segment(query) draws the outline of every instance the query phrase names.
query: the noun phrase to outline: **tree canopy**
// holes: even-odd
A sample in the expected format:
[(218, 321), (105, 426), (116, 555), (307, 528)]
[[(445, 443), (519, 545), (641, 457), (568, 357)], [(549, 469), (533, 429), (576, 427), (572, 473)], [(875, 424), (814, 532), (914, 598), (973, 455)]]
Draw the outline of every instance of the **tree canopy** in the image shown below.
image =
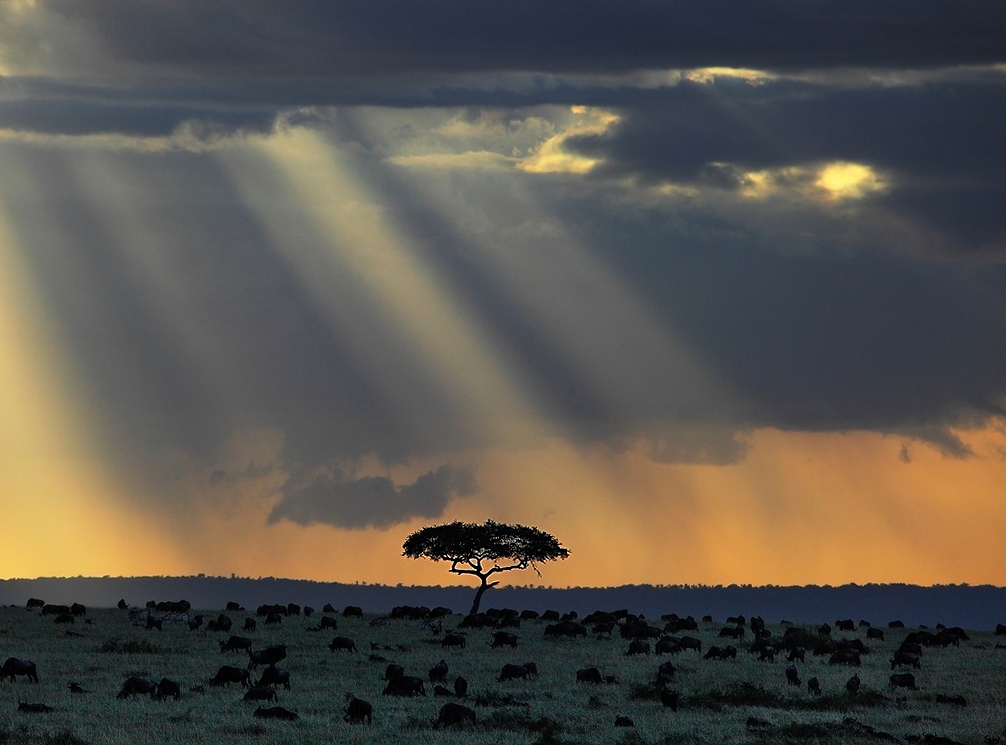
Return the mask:
[(551, 534), (529, 526), (505, 524), (487, 520), (484, 524), (456, 522), (423, 528), (408, 536), (403, 545), (403, 555), (410, 558), (427, 558), (436, 561), (451, 561), (450, 572), (458, 574), (472, 574), (481, 580), (471, 611), (476, 614), (484, 591), (500, 582), (488, 582), (489, 576), (499, 572), (532, 568), (540, 576), (537, 563), (567, 558), (569, 553)]

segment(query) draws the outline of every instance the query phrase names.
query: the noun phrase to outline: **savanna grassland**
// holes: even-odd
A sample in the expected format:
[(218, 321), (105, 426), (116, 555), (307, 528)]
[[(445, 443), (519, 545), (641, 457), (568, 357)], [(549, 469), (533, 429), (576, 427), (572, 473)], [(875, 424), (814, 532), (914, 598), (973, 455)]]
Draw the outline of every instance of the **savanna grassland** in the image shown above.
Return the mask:
[[(892, 654), (911, 629), (886, 629), (884, 641), (866, 639), (866, 629), (832, 633), (832, 638), (862, 639), (869, 649), (859, 668), (829, 664), (829, 656), (814, 656), (808, 648), (805, 663), (796, 663), (803, 686), (788, 685), (784, 655), (768, 663), (747, 652), (751, 635), (735, 642), (717, 637), (723, 623), (699, 623), (699, 632), (681, 632), (702, 639), (703, 650), (733, 642), (739, 651), (736, 659), (706, 660), (694, 650), (675, 655), (627, 656), (628, 642), (615, 633), (567, 639), (545, 639), (543, 622), (523, 621), (517, 648), (490, 648), (492, 629), (468, 629), (466, 648), (442, 648), (439, 636), (415, 621), (399, 620), (373, 627), (374, 614), (360, 619), (338, 617), (338, 631), (308, 631), (321, 617), (288, 616), (278, 625), (265, 626), (259, 617), (257, 632), (239, 630), (251, 612), (231, 612), (234, 634), (251, 638), (255, 649), (288, 644), (288, 657), (278, 665), (290, 672), (292, 690), (278, 689), (278, 704), (299, 714), (298, 722), (272, 721), (252, 717), (257, 704), (242, 701), (242, 686), (214, 687), (207, 683), (221, 665), (248, 666), (248, 654), (218, 650), (230, 634), (166, 624), (163, 633), (131, 625), (124, 610), (92, 609), (70, 626), (19, 608), (0, 608), (0, 659), (25, 658), (36, 662), (40, 683), (0, 681), (0, 743), (118, 744), (241, 743), (715, 743), (1006, 742), (1006, 649), (998, 649), (992, 631), (968, 631), (970, 639), (955, 647), (924, 649), (916, 676), (919, 690), (888, 689)], [(476, 711), (477, 725), (442, 729), (434, 724), (440, 708), (448, 699), (434, 697), (428, 681), (426, 697), (404, 698), (383, 695), (385, 669), (390, 661), (423, 678), (442, 657), (449, 664), (448, 688), (459, 674), (470, 684), (465, 704)], [(128, 676), (180, 681), (181, 700), (156, 701), (145, 695), (119, 701), (116, 696)], [(662, 706), (655, 681), (658, 664), (670, 660), (677, 669), (669, 685), (681, 698), (678, 712)], [(342, 720), (347, 693), (369, 701), (375, 714), (372, 725), (350, 725)], [(535, 661), (539, 674), (527, 680), (498, 682), (503, 664)], [(576, 670), (593, 666), (616, 681), (609, 684), (576, 683)], [(335, 634), (355, 640), (356, 652), (330, 651), (328, 646)], [(18, 702), (43, 703), (54, 709), (49, 713), (20, 713)], [(856, 672), (863, 682), (858, 695), (848, 694), (845, 683)], [(812, 697), (805, 682), (816, 675), (823, 693)], [(937, 702), (938, 695), (965, 698), (966, 705)], [(619, 715), (632, 719), (634, 728), (614, 726)], [(444, 618), (444, 629), (456, 628), (462, 616)], [(88, 693), (71, 693), (70, 681), (80, 684)], [(782, 635), (786, 627), (769, 625), (772, 635)], [(214, 619), (220, 610), (196, 611)]]

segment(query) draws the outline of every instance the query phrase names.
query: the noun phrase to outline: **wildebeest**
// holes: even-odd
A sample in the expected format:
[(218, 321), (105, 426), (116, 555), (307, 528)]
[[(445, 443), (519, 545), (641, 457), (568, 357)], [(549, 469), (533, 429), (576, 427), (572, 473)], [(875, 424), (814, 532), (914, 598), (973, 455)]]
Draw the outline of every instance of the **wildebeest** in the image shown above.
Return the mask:
[(466, 679), (460, 676), (455, 679), (454, 686), (455, 695), (459, 698), (463, 698), (466, 697), (468, 687), (468, 683)]
[(704, 656), (704, 659), (717, 659), (724, 660), (730, 658), (736, 659), (737, 649), (734, 645), (728, 645), (723, 648), (716, 646), (711, 646)]
[(528, 609), (524, 609), (526, 610), (522, 610), (519, 616), (521, 620), (537, 620), (540, 618), (540, 614), (536, 611)]
[(921, 664), (919, 655), (904, 651), (897, 650), (895, 653), (891, 661), (891, 668), (892, 672), (897, 666), (910, 666), (917, 669), (921, 669)]
[(261, 677), (255, 684), (257, 686), (267, 686), (265, 685), (277, 686), (282, 685), (286, 690), (290, 690), (290, 676), (289, 671), (272, 666), (265, 668)]
[(361, 607), (357, 606), (347, 605), (342, 612), (343, 618), (356, 617), (363, 618), (363, 611)]
[(430, 613), (430, 609), (424, 606), (415, 607), (413, 606), (395, 606), (389, 615), (393, 619), (398, 619), (421, 620), (427, 617)]
[(125, 598), (123, 598), (118, 601), (117, 606), (118, 610), (126, 610), (128, 609), (128, 605), (124, 599)]
[[(324, 613), (335, 613), (337, 612), (334, 606), (330, 603), (327, 603), (323, 606), (322, 611)], [(263, 614), (258, 614), (261, 615)]]
[(157, 700), (163, 700), (170, 697), (180, 701), (180, 684), (176, 681), (164, 677), (156, 686), (152, 697)]
[(253, 713), (253, 717), (275, 719), (289, 721), (298, 721), (299, 715), (292, 711), (286, 709), (282, 707), (277, 706), (269, 708), (258, 707)]
[(362, 724), (365, 720), (369, 725), (373, 722), (372, 709), (372, 705), (366, 701), (353, 696), (349, 701), (344, 711), (344, 715), (343, 720), (351, 724)]
[(855, 649), (843, 649), (835, 652), (829, 659), (829, 665), (845, 664), (857, 666), (861, 666), (861, 660), (859, 651)]
[(235, 651), (250, 650), (252, 646), (252, 640), (248, 638), (236, 636), (231, 636), (226, 642), (222, 641), (218, 642), (221, 653), (229, 651)]
[(801, 684), (796, 666), (794, 664), (790, 664), (785, 670), (788, 685), (800, 686)]
[(501, 682), (518, 679), (526, 680), (529, 677), (537, 675), (537, 666), (533, 663), (517, 664), (507, 663), (502, 668), (498, 681)]
[(75, 623), (75, 618), (72, 614), (68, 613), (62, 613), (57, 615), (53, 622), (56, 624), (60, 624)]
[(207, 630), (213, 632), (219, 631), (224, 632), (228, 632), (231, 630), (233, 623), (229, 617), (223, 614), (219, 614), (217, 619), (211, 619), (207, 624)]
[(429, 670), (429, 680), (432, 682), (445, 682), (448, 672), (448, 666), (445, 660), (441, 659), (434, 667)]
[(41, 616), (66, 614), (70, 613), (70, 607), (66, 605), (48, 604), (44, 604), (41, 612)]
[(260, 664), (272, 666), (286, 658), (287, 654), (287, 645), (275, 645), (264, 649), (256, 651), (249, 650), (249, 669), (254, 669)]
[(31, 660), (9, 657), (4, 663), (0, 671), (0, 678), (9, 677), (10, 681), (14, 683), (16, 675), (23, 675), (27, 677), (29, 681), (37, 684), (39, 681), (37, 674), (36, 664)]
[(420, 677), (401, 675), (389, 680), (383, 692), (383, 695), (405, 696), (426, 696), (425, 683)]
[(736, 626), (725, 626), (719, 630), (719, 637), (724, 638), (742, 638), (745, 634), (745, 627), (740, 625)]
[(684, 636), (677, 640), (682, 650), (694, 650), (701, 653), (702, 645), (701, 639), (689, 636)]
[(337, 619), (326, 615), (325, 615), (320, 618), (317, 628), (321, 630), (329, 629), (334, 630), (338, 629)]
[(496, 627), (498, 619), (490, 616), (485, 613), (467, 614), (458, 625), (459, 629), (472, 628), (479, 628)]
[(628, 649), (625, 654), (627, 656), (631, 656), (639, 654), (644, 654), (648, 656), (650, 655), (650, 646), (649, 642), (639, 639), (635, 639), (630, 642)]
[(867, 639), (874, 639), (884, 641), (885, 637), (883, 630), (879, 628), (875, 627), (867, 627)]
[(340, 636), (335, 636), (328, 646), (331, 651), (343, 650), (350, 651), (356, 651), (355, 643), (351, 638)]
[(131, 676), (124, 682), (122, 688), (115, 698), (120, 699), (125, 699), (137, 695), (150, 695), (152, 698), (156, 692), (157, 684), (152, 680), (135, 676)]
[(676, 671), (676, 669), (672, 663), (668, 662), (664, 662), (658, 666), (657, 677), (658, 682), (665, 682), (673, 677)]
[(68, 682), (67, 686), (71, 693), (78, 694), (84, 694), (91, 693), (77, 683), (72, 681)]
[(196, 615), (189, 618), (188, 626), (191, 631), (196, 631), (203, 625), (204, 617), (203, 615)]
[(1006, 636), (1006, 625), (1001, 623), (997, 623), (995, 631), (995, 636)]
[(71, 615), (76, 616), (84, 616), (87, 614), (87, 610), (85, 606), (79, 603), (75, 602), (70, 605), (70, 611)]
[(835, 627), (841, 631), (846, 631), (850, 632), (855, 631), (856, 625), (852, 618), (848, 619), (838, 620), (835, 623)]
[(156, 611), (164, 613), (187, 613), (191, 608), (191, 603), (185, 599), (178, 601), (163, 601), (155, 603), (154, 608)]
[(916, 685), (915, 676), (910, 673), (903, 673), (899, 674), (892, 674), (889, 679), (889, 686), (891, 689), (902, 688), (908, 688), (912, 690), (916, 690)]
[(383, 680), (389, 681), (397, 677), (404, 675), (404, 667), (400, 664), (390, 663), (387, 665)]
[(660, 655), (665, 653), (676, 654), (681, 652), (682, 648), (678, 640), (672, 637), (663, 637), (658, 640), (654, 646), (654, 650), (655, 654)]
[(564, 636), (566, 637), (587, 636), (587, 630), (585, 626), (573, 621), (560, 621), (559, 623), (547, 625), (544, 631), (544, 637), (555, 637)]
[(618, 715), (614, 721), (614, 727), (634, 727), (634, 721), (630, 718), (623, 715)]
[(286, 605), (280, 604), (263, 604), (257, 607), (256, 612), (256, 616), (264, 616), (266, 617), (274, 614), (278, 614), (284, 616), (288, 614), (288, 609)]
[(46, 604), (43, 600), (36, 598), (30, 598), (26, 604), (26, 609), (31, 610), (37, 608), (43, 608)]
[(852, 676), (846, 683), (846, 689), (850, 694), (855, 695), (857, 694), (861, 686), (861, 680), (858, 673)]
[(250, 617), (246, 617), (243, 626), (243, 630), (247, 632), (252, 632), (256, 631), (257, 627), (257, 623), (256, 619)]
[(498, 631), (493, 634), (491, 645), (492, 648), (498, 648), (504, 646), (509, 646), (512, 648), (516, 648), (518, 643), (518, 638), (516, 634), (506, 632), (502, 631)]
[(594, 667), (577, 670), (576, 675), (576, 683), (590, 683), (599, 684), (603, 683), (603, 678), (598, 668)]
[(474, 710), (460, 704), (453, 702), (448, 702), (441, 707), (437, 721), (437, 726), (448, 726), (461, 725), (467, 723), (474, 725), (476, 722), (476, 714)]
[(453, 697), (454, 694), (446, 687), (443, 685), (438, 684), (434, 686), (433, 696), (438, 697)]
[(673, 711), (677, 712), (679, 703), (679, 696), (678, 692), (670, 690), (665, 685), (660, 692), (660, 699), (662, 704), (665, 708), (669, 708)]
[(812, 695), (818, 696), (822, 693), (819, 681), (817, 677), (813, 677), (807, 681), (808, 690)]
[(968, 705), (966, 699), (962, 694), (955, 697), (951, 697), (944, 694), (937, 694), (935, 699), (937, 703), (946, 703), (964, 707)]
[(805, 648), (801, 646), (790, 648), (790, 652), (787, 658), (788, 663), (798, 661), (805, 662)]
[(25, 713), (52, 713), (53, 708), (42, 703), (32, 703), (18, 702), (18, 711)]
[(461, 634), (451, 633), (445, 635), (441, 642), (441, 647), (455, 647), (453, 646), (464, 648), (466, 643), (466, 637)]
[(243, 697), (243, 701), (277, 701), (278, 699), (276, 692), (271, 686), (260, 686), (256, 685), (247, 690)]
[(226, 603), (225, 610), (228, 612), (240, 612), (245, 609), (238, 603), (234, 601), (229, 601)]
[(905, 623), (899, 620), (895, 620), (888, 623), (888, 628), (894, 629), (895, 628), (905, 628)]
[(241, 683), (243, 687), (250, 688), (250, 674), (248, 670), (230, 666), (221, 666), (215, 676), (209, 681), (212, 686), (227, 685), (231, 683)]
[(541, 614), (541, 620), (546, 621), (560, 621), (561, 616), (558, 611), (550, 609)]

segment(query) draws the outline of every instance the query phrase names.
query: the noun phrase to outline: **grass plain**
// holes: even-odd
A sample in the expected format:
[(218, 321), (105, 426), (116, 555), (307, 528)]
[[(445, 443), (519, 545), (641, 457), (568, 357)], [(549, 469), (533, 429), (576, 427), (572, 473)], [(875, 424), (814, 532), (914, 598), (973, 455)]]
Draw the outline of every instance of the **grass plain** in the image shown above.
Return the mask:
[[(241, 686), (211, 687), (207, 682), (221, 665), (247, 666), (245, 653), (220, 653), (218, 643), (229, 636), (165, 623), (163, 632), (134, 627), (119, 609), (88, 609), (88, 623), (60, 624), (22, 608), (0, 608), (0, 659), (15, 657), (36, 661), (40, 683), (0, 681), (0, 743), (49, 743), (55, 745), (223, 743), (443, 743), (448, 744), (673, 743), (863, 743), (867, 742), (1006, 743), (1006, 653), (989, 630), (969, 631), (970, 639), (957, 647), (924, 649), (916, 691), (888, 689), (892, 653), (911, 629), (887, 630), (885, 641), (866, 639), (865, 630), (832, 633), (833, 638), (861, 638), (869, 649), (861, 668), (829, 665), (827, 656), (806, 655), (806, 663), (796, 663), (804, 686), (787, 685), (783, 655), (767, 663), (746, 651), (751, 635), (738, 643), (738, 659), (705, 660), (694, 650), (671, 656), (625, 656), (629, 643), (615, 634), (573, 639), (545, 639), (541, 621), (522, 622), (517, 649), (490, 647), (492, 630), (467, 629), (467, 648), (441, 648), (440, 638), (417, 621), (397, 620), (385, 626), (372, 626), (373, 614), (360, 619), (338, 617), (338, 631), (307, 631), (320, 617), (289, 616), (279, 625), (265, 626), (260, 618), (256, 632), (239, 631), (249, 612), (232, 612), (233, 634), (251, 637), (255, 649), (287, 643), (289, 656), (279, 665), (291, 673), (291, 691), (278, 690), (279, 704), (300, 714), (296, 723), (253, 718), (256, 704), (243, 702)], [(382, 695), (384, 670), (390, 661), (404, 665), (407, 674), (423, 677), (442, 657), (449, 664), (448, 688), (458, 674), (469, 680), (467, 704), (477, 712), (477, 725), (446, 729), (435, 726), (439, 709), (448, 699), (434, 697), (429, 682), (426, 697), (402, 698)], [(182, 683), (182, 700), (116, 699), (124, 680), (132, 675), (159, 680), (164, 676)], [(677, 669), (670, 687), (681, 695), (678, 712), (662, 707), (654, 684), (658, 663), (671, 660)], [(373, 725), (348, 725), (342, 717), (348, 693), (366, 700), (375, 708)], [(503, 664), (535, 661), (539, 675), (526, 681), (497, 681)], [(723, 623), (700, 623), (700, 632), (682, 632), (702, 639), (703, 650), (728, 643), (717, 636)], [(592, 665), (617, 679), (614, 684), (577, 684), (575, 671)], [(357, 652), (331, 652), (327, 646), (335, 634), (355, 640)], [(53, 712), (33, 715), (18, 711), (19, 702), (47, 704)], [(855, 671), (863, 681), (859, 695), (847, 694), (844, 684)], [(824, 694), (811, 697), (804, 683), (816, 675)], [(966, 698), (966, 706), (937, 702), (937, 695)], [(630, 717), (635, 727), (614, 727), (616, 716)], [(70, 693), (68, 682), (78, 682), (89, 694)], [(461, 615), (445, 618), (444, 629), (456, 628)], [(770, 625), (774, 636), (782, 635), (784, 627)], [(197, 611), (214, 619), (220, 610)]]

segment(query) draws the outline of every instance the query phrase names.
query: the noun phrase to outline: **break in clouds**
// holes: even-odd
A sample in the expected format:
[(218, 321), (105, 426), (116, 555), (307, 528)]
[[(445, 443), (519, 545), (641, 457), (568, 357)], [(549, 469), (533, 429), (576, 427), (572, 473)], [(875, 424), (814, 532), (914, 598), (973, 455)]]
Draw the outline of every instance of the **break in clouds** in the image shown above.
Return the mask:
[[(870, 430), (927, 442), (952, 457), (971, 454), (953, 432), (1002, 416), (1006, 381), (1006, 191), (1004, 19), (997, 3), (918, 2), (762, 3), (744, 10), (733, 4), (582, 1), (571, 14), (562, 4), (441, 2), (52, 2), (0, 8), (0, 168), (0, 205), (91, 409), (117, 452), (184, 449), (211, 471), (225, 441), (242, 427), (283, 433), (282, 469), (290, 474), (268, 519), (361, 528), (441, 515), (450, 501), (476, 492), (475, 476), (454, 454), (556, 436), (622, 448), (640, 440), (659, 462), (726, 464), (745, 458), (744, 433), (763, 427), (810, 431)], [(368, 456), (388, 464), (420, 459), (443, 464), (408, 485), (383, 477), (339, 477)], [(318, 144), (338, 158), (328, 174), (295, 147)]]

